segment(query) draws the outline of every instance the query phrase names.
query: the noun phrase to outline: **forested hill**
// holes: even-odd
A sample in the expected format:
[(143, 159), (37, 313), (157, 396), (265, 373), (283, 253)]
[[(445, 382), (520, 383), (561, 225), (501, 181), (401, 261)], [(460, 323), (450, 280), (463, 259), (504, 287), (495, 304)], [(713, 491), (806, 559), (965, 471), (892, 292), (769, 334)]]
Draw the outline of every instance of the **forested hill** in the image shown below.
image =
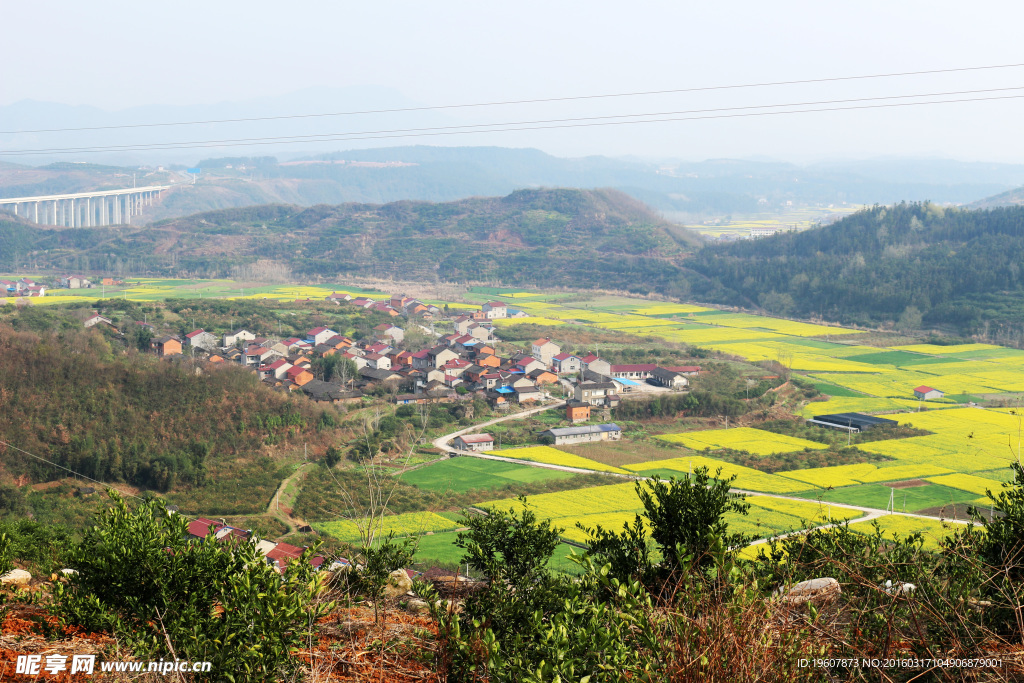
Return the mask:
[(687, 266), (698, 275), (694, 279), (694, 297), (748, 305), (760, 305), (774, 313), (823, 318), (848, 322), (896, 321), (905, 327), (934, 326), (955, 329), (962, 333), (1001, 330), (1011, 336), (1021, 333), (1024, 302), (1024, 206), (978, 211), (947, 209), (926, 203), (871, 208), (824, 228), (706, 249), (687, 261)]
[(675, 262), (699, 241), (692, 233), (668, 223), (639, 202), (616, 190), (539, 189), (521, 190), (500, 198), (474, 198), (448, 203), (405, 201), (386, 204), (347, 204), (304, 208), (286, 204), (221, 210), (166, 221), (140, 228), (49, 230), (9, 225), (11, 234), (0, 237), (14, 248), (6, 264), (0, 252), (0, 269), (34, 263), (53, 268), (211, 277), (238, 276), (257, 264), (289, 272), (292, 277), (368, 275), (426, 279), (500, 281), (509, 285), (603, 287), (654, 289), (667, 286), (680, 272)]

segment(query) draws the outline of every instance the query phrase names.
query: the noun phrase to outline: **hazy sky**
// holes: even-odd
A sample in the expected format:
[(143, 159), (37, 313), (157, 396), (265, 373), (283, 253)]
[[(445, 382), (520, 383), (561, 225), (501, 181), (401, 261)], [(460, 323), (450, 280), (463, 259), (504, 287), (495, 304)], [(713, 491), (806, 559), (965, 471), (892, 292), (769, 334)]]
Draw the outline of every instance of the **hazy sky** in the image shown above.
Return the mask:
[[(180, 0), (172, 3), (32, 1), (4, 3), (4, 37), (0, 42), (0, 106), (27, 99), (118, 109), (151, 104), (203, 104), (275, 96), (310, 87), (381, 86), (395, 89), (416, 102), (429, 105), (682, 88), (1024, 62), (1019, 35), (1024, 9), (1020, 3), (920, 1), (848, 2), (533, 2), (296, 2)], [(537, 147), (559, 155), (610, 154), (695, 159), (762, 155), (785, 159), (923, 155), (975, 160), (1024, 161), (1024, 137), (1015, 134), (1024, 98), (933, 106), (458, 136), (447, 138), (383, 140), (378, 144), (488, 144)], [(460, 121), (489, 122), (628, 114), (1024, 86), (1024, 67), (986, 72), (620, 99), (451, 112)], [(394, 120), (381, 116), (381, 127), (416, 125), (415, 116)], [(344, 131), (346, 123), (330, 120), (321, 130)]]

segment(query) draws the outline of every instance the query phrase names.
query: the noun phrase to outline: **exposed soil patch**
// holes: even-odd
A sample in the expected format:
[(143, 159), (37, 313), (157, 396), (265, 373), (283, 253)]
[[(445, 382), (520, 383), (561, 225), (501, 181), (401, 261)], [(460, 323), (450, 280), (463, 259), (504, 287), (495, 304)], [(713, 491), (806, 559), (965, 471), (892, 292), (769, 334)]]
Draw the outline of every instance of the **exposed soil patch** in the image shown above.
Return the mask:
[[(961, 520), (966, 520), (970, 519), (968, 512), (969, 503), (956, 503), (933, 507), (915, 511), (915, 514), (925, 515), (944, 519)], [(988, 508), (980, 508), (987, 519), (989, 513)], [(993, 517), (1002, 516), (1002, 513), (997, 511), (993, 513)]]

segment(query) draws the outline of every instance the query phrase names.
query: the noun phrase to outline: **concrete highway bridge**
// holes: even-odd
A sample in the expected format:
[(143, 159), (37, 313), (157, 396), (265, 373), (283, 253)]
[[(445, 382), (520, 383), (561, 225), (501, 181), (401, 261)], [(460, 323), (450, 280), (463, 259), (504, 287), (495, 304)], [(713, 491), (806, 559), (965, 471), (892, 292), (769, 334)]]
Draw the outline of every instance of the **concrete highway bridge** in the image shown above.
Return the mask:
[(93, 227), (117, 224), (130, 224), (133, 216), (137, 216), (144, 206), (150, 205), (159, 198), (161, 193), (172, 186), (164, 185), (78, 193), (28, 197), (0, 198), (0, 208), (18, 216), (22, 216), (39, 224), (67, 227)]

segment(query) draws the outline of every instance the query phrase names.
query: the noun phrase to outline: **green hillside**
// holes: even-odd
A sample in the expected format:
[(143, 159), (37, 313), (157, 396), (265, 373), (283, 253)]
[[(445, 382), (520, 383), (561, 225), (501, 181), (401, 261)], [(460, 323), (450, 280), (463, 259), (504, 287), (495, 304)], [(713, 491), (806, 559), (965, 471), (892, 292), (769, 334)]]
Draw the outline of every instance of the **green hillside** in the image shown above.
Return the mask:
[(939, 327), (964, 333), (984, 333), (997, 340), (1016, 341), (1023, 333), (1021, 295), (1024, 291), (1024, 206), (970, 211), (924, 203), (872, 208), (855, 214), (828, 227), (704, 249), (686, 262), (695, 296), (705, 300), (765, 308), (772, 313), (868, 324), (893, 322), (900, 328)]
[(424, 279), (494, 281), (515, 285), (600, 286), (646, 291), (668, 287), (678, 272), (678, 261), (699, 239), (670, 225), (638, 201), (614, 190), (541, 189), (521, 190), (501, 198), (474, 198), (442, 204), (408, 201), (385, 204), (347, 204), (306, 208), (288, 205), (268, 205), (209, 212), (161, 222), (148, 226), (73, 230), (41, 230), (16, 221), (0, 226), (0, 245), (11, 245), (0, 254), (0, 266), (12, 270), (30, 263), (52, 268), (216, 277), (233, 275), (238, 268), (259, 262), (281, 264), (298, 277), (366, 275)]

